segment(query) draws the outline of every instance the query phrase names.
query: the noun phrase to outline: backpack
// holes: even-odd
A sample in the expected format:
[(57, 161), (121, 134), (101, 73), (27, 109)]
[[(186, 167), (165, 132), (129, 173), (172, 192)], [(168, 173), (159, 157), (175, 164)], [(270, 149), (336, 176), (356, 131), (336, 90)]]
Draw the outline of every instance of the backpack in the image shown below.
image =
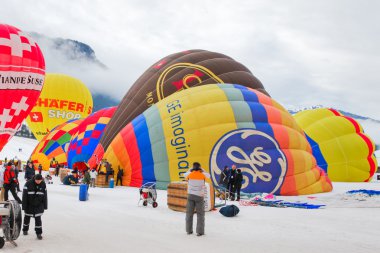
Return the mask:
[(219, 211), (223, 216), (228, 217), (232, 217), (236, 216), (239, 212), (240, 211), (238, 207), (234, 205), (229, 205), (222, 207)]

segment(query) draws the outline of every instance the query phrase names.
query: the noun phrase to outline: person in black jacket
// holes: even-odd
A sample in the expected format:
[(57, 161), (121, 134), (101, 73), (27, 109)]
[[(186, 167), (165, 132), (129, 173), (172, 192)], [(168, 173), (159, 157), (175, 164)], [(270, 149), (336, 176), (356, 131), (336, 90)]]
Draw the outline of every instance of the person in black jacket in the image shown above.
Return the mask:
[(241, 169), (237, 169), (235, 183), (235, 187), (237, 195), (237, 199), (235, 200), (239, 201), (240, 199), (240, 193), (242, 185), (242, 183), (243, 179)]
[(221, 173), (220, 179), (219, 180), (219, 184), (220, 186), (227, 187), (228, 183), (229, 174), (229, 170), (228, 166), (224, 166), (224, 168), (222, 172)]
[(229, 174), (229, 178), (227, 188), (230, 194), (230, 200), (233, 201), (235, 200), (235, 196), (236, 176), (236, 165), (232, 165), (232, 168)]
[(42, 238), (42, 222), (41, 217), (45, 210), (47, 210), (48, 204), (46, 185), (41, 174), (36, 174), (33, 179), (25, 183), (23, 191), (22, 204), (22, 208), (24, 211), (25, 216), (24, 217), (23, 232), (24, 236), (28, 234), (29, 226), (31, 217), (35, 217), (35, 231), (39, 240), (43, 239)]
[(31, 162), (28, 162), (25, 170), (25, 176), (24, 176), (26, 180), (27, 181), (28, 181), (34, 177), (35, 173), (35, 171)]
[(122, 170), (119, 165), (118, 168), (117, 177), (116, 186), (117, 186), (119, 181), (120, 181), (120, 185), (123, 186), (122, 183), (122, 178), (124, 174), (123, 168)]
[(42, 169), (43, 169), (41, 164), (39, 164), (38, 168), (39, 174), (43, 175), (42, 174)]

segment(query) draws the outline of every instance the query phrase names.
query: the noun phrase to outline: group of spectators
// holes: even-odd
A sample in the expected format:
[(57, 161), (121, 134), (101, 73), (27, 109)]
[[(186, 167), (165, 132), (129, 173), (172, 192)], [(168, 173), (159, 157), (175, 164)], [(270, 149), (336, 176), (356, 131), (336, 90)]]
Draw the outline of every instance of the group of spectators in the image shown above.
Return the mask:
[[(236, 192), (237, 194), (236, 200), (239, 201), (240, 199), (240, 193), (243, 179), (241, 169), (236, 169), (236, 165), (232, 165), (231, 169), (227, 166), (225, 166), (221, 174), (219, 181), (219, 185), (224, 186), (228, 195), (229, 195), (230, 200), (234, 201), (235, 200), (235, 196)], [(227, 198), (229, 196), (224, 196)]]

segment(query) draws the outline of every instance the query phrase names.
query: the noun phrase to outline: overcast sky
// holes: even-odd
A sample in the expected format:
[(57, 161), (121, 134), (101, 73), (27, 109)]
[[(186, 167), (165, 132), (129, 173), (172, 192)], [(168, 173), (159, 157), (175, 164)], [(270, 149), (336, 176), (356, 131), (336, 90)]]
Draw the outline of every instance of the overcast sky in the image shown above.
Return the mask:
[(90, 45), (95, 51), (97, 58), (107, 66), (106, 70), (79, 62), (68, 61), (61, 56), (57, 55), (47, 46), (42, 48), (47, 60), (47, 72), (61, 72), (75, 76), (85, 82), (92, 90), (105, 93), (120, 99), (137, 78), (152, 64), (159, 59), (169, 54), (188, 49), (204, 49), (223, 53), (246, 65), (262, 82), (272, 97), (286, 106), (308, 106), (320, 104), (375, 118), (380, 119), (379, 97), (380, 93), (379, 77), (380, 67), (380, 1), (320, 1), (268, 1), (209, 0), (176, 1), (110, 0), (104, 1), (88, 0), (63, 1), (49, 0), (39, 1), (1, 0), (0, 22), (11, 24), (23, 30), (37, 32), (53, 38), (59, 37), (77, 40)]

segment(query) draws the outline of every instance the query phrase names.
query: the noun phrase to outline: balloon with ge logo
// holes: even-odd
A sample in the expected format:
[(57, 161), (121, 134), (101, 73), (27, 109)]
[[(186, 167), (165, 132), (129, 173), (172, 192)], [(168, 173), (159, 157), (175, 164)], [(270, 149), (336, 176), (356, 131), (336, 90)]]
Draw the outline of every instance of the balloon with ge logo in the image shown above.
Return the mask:
[(211, 174), (211, 179), (214, 186), (218, 184), (223, 167), (235, 165), (243, 171), (243, 192), (265, 192), (284, 195), (308, 194), (331, 191), (332, 186), (330, 181), (322, 169), (318, 168), (310, 146), (302, 130), (288, 112), (274, 100), (260, 92), (240, 85), (224, 84), (210, 84), (180, 91), (165, 98), (149, 108), (121, 130), (112, 141), (104, 156), (114, 167), (121, 166), (124, 170), (123, 185), (139, 187), (146, 182), (157, 182), (157, 188), (165, 189), (169, 182), (185, 180), (184, 174), (192, 167), (192, 163), (196, 161), (201, 163), (203, 169)]

